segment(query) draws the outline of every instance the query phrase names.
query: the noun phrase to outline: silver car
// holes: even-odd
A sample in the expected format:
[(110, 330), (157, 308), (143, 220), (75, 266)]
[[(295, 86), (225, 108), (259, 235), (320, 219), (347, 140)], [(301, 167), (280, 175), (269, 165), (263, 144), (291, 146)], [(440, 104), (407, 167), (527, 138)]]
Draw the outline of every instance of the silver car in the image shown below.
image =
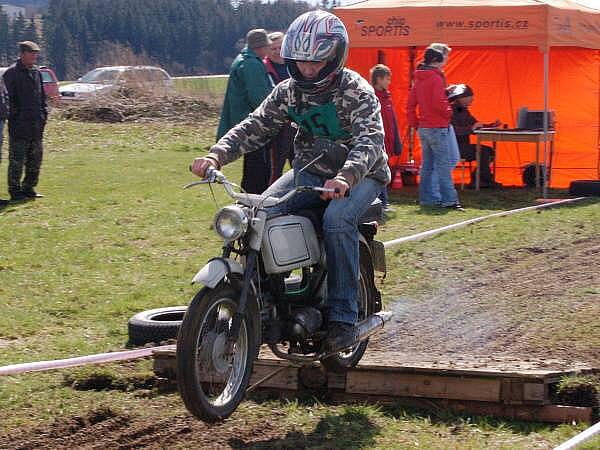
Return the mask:
[(161, 95), (169, 94), (173, 88), (173, 81), (169, 74), (164, 70), (158, 67), (150, 66), (112, 66), (110, 67), (103, 67), (94, 69), (83, 76), (73, 83), (61, 86), (59, 89), (61, 95), (61, 99), (65, 101), (89, 99), (99, 95), (103, 95), (123, 86), (128, 86)]

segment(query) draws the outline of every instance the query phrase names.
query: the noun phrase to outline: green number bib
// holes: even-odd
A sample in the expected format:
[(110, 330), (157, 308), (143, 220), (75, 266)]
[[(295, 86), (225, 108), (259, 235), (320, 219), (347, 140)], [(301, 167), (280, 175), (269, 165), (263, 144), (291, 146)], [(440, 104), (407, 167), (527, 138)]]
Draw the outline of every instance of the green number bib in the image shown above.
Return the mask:
[(341, 127), (339, 119), (337, 115), (336, 108), (333, 103), (328, 103), (323, 105), (311, 106), (305, 113), (299, 114), (292, 106), (288, 107), (288, 113), (293, 121), (316, 137), (323, 137), (335, 140), (336, 139), (347, 138), (351, 135)]

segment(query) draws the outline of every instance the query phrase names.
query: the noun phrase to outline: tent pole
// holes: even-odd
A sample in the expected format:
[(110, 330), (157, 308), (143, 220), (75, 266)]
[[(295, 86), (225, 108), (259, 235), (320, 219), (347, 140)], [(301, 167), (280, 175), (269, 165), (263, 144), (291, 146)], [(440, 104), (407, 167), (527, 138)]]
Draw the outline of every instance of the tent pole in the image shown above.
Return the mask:
[[(411, 89), (414, 81), (415, 64), (416, 56), (416, 46), (411, 46), (409, 49), (409, 72), (408, 81), (409, 79), (408, 87), (409, 93)], [(414, 163), (414, 157), (415, 135), (415, 130), (411, 127), (409, 127), (408, 134), (408, 160), (409, 164)]]
[(548, 161), (548, 141), (549, 119), (548, 103), (549, 101), (549, 48), (547, 45), (544, 50), (544, 57), (543, 61), (544, 69), (544, 113), (543, 118), (544, 140), (544, 154), (543, 187), (543, 197), (548, 198), (548, 183), (550, 175)]

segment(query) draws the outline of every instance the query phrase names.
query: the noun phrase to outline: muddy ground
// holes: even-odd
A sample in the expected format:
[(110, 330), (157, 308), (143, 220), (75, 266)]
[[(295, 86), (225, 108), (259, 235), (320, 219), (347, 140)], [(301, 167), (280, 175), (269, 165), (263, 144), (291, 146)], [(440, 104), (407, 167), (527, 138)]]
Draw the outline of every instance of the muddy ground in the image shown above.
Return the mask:
[[(454, 262), (444, 274), (446, 290), (422, 300), (401, 299), (390, 308), (395, 312), (391, 325), (371, 340), (365, 362), (378, 363), (393, 362), (428, 366), (483, 367), (502, 369), (557, 368), (587, 366), (600, 367), (600, 345), (589, 345), (599, 340), (600, 332), (596, 319), (600, 311), (596, 290), (600, 285), (600, 236), (580, 240), (567, 247), (541, 248), (524, 247), (513, 253), (504, 256), (504, 261), (489, 272), (475, 272), (467, 270)], [(569, 327), (571, 317), (579, 327)], [(588, 327), (582, 329), (587, 317)]]
[[(600, 264), (600, 236), (576, 242), (568, 248), (525, 248), (505, 257), (505, 261), (491, 272), (474, 274), (457, 264), (450, 266), (444, 274), (451, 289), (418, 301), (402, 299), (393, 306), (395, 317), (385, 332), (372, 339), (364, 361), (368, 363), (391, 363), (435, 367), (521, 369), (590, 366), (600, 367), (600, 348), (585, 344), (575, 345), (582, 338), (578, 331), (555, 327), (568, 322), (571, 316), (590, 315), (598, 315), (597, 293), (590, 286), (598, 286), (598, 268)], [(183, 414), (158, 420), (138, 414), (124, 415), (108, 409), (100, 409), (79, 417), (57, 419), (54, 424), (16, 434), (0, 436), (0, 449), (69, 448), (187, 448), (192, 442), (194, 448), (271, 448), (288, 449), (309, 448), (319, 443), (317, 437), (297, 432), (287, 432), (278, 425), (279, 411), (261, 418), (234, 416), (223, 425), (207, 425)], [(589, 333), (598, 332), (597, 326), (591, 322)], [(557, 316), (563, 317), (564, 321), (555, 321)]]

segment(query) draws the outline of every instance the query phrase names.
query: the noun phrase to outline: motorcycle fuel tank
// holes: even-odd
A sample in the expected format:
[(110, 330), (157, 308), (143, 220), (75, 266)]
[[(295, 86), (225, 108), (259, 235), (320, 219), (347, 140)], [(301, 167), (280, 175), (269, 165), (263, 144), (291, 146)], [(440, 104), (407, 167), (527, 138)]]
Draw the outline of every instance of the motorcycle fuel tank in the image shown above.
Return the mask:
[(266, 224), (263, 236), (261, 251), (266, 272), (270, 274), (280, 273), (315, 264), (319, 261), (320, 251), (318, 239), (311, 221), (306, 217), (291, 215), (284, 215), (269, 219)]

